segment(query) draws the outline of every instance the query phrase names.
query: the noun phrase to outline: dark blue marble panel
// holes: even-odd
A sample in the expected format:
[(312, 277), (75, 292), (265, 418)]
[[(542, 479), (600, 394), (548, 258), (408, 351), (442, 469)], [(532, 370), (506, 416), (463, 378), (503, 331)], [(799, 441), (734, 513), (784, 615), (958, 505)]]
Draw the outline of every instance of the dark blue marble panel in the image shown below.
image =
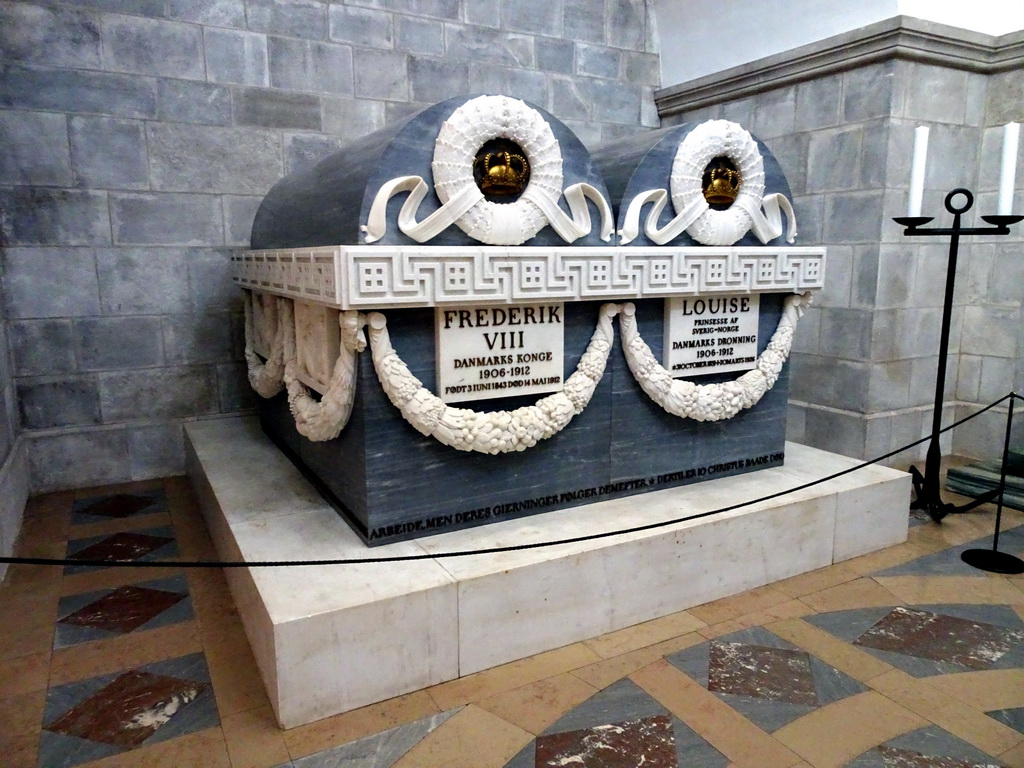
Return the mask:
[[(596, 499), (562, 497), (576, 490), (606, 488), (602, 500), (749, 471), (745, 459), (783, 452), (788, 369), (758, 405), (732, 419), (717, 423), (701, 423), (672, 416), (650, 401), (629, 372), (616, 337), (607, 370), (587, 408), (560, 433), (523, 452), (492, 456), (455, 450), (417, 432), (384, 395), (367, 353), (360, 358), (357, 393), (351, 420), (339, 438), (315, 444), (297, 435), (284, 395), (263, 403), (262, 421), (264, 429), (344, 512), (356, 531), (373, 545), (489, 522), (590, 503)], [(394, 348), (425, 387), (436, 392), (433, 309), (389, 310), (388, 326)], [(594, 331), (601, 304), (597, 301), (565, 304), (565, 378), (572, 374)], [(660, 354), (663, 324), (661, 299), (638, 303), (641, 328), (656, 354)], [(781, 314), (782, 295), (763, 295), (759, 352), (765, 348)], [(508, 410), (535, 403), (539, 395), (474, 402), (465, 405), (479, 411)], [(741, 462), (742, 466), (697, 477), (658, 477), (729, 461)], [(609, 484), (635, 480), (647, 481), (641, 487), (607, 489)], [(456, 521), (459, 514), (490, 509), (478, 519)], [(700, 377), (704, 381), (731, 379), (739, 373)], [(527, 507), (506, 507), (540, 499), (545, 502)], [(782, 462), (779, 456), (757, 469)]]
[[(741, 412), (731, 419), (718, 422), (700, 422), (671, 415), (651, 400), (642, 390), (629, 369), (617, 340), (609, 366), (613, 386), (611, 464), (613, 482), (637, 477), (667, 474), (719, 464), (784, 452), (789, 365), (785, 366), (774, 387), (752, 408)], [(664, 326), (664, 300), (636, 301), (638, 326), (644, 339), (659, 361), (662, 357)], [(761, 298), (758, 353), (763, 352), (777, 326), (784, 298), (783, 294), (763, 294)], [(657, 487), (673, 487), (716, 477), (738, 474), (751, 470), (744, 466), (696, 477), (667, 479)], [(739, 376), (739, 372), (690, 377), (696, 384), (730, 381)], [(781, 458), (756, 466), (760, 468), (781, 464)]]

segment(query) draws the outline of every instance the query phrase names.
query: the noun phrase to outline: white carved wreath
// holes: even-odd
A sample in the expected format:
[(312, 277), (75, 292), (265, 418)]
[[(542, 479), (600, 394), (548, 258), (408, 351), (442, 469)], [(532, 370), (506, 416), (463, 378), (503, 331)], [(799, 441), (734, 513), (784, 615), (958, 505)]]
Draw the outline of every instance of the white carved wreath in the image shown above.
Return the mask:
[(611, 319), (620, 311), (617, 304), (602, 305), (597, 327), (575, 371), (565, 383), (562, 391), (540, 399), (535, 404), (510, 411), (481, 412), (449, 406), (423, 386), (400, 358), (391, 344), (384, 316), (378, 312), (370, 314), (368, 323), (373, 362), (382, 387), (390, 400), (416, 430), (458, 450), (495, 454), (524, 450), (561, 431), (575, 415), (584, 410), (604, 372), (614, 336)]
[[(387, 229), (387, 202), (395, 193), (410, 192), (397, 217), (399, 230), (418, 242), (425, 242), (454, 224), (474, 240), (491, 245), (519, 245), (533, 237), (549, 223), (564, 240), (572, 242), (590, 232), (592, 227), (587, 198), (596, 204), (602, 216), (601, 238), (608, 242), (613, 228), (611, 208), (599, 190), (587, 183), (578, 183), (564, 190), (571, 214), (567, 215), (557, 206), (563, 192), (563, 165), (560, 147), (549, 125), (540, 113), (519, 100), (503, 96), (479, 96), (460, 105), (442, 125), (436, 140), (432, 165), (434, 188), (443, 205), (421, 221), (416, 221), (416, 211), (430, 188), (420, 176), (400, 176), (385, 183), (376, 195), (364, 226), (365, 242), (371, 243), (381, 238)], [(486, 200), (474, 180), (472, 164), (484, 143), (499, 138), (505, 138), (518, 144), (526, 154), (531, 176), (526, 188), (517, 200), (507, 203), (497, 203)]]
[[(698, 242), (708, 245), (730, 245), (738, 241), (750, 230), (752, 223), (751, 209), (756, 210), (760, 207), (764, 192), (764, 174), (763, 161), (753, 137), (738, 124), (727, 120), (712, 120), (696, 126), (681, 142), (674, 158), (670, 179), (670, 187), (673, 205), (677, 211), (684, 211), (695, 205), (702, 211), (695, 221), (687, 227), (686, 232)], [(712, 210), (703, 195), (702, 178), (708, 164), (717, 157), (727, 157), (736, 167), (742, 180), (737, 198), (727, 210)]]
[[(639, 193), (629, 203), (621, 232), (621, 244), (627, 244), (639, 234), (642, 207), (649, 202), (654, 204), (647, 217), (644, 232), (657, 245), (668, 243), (685, 231), (699, 243), (718, 246), (731, 245), (743, 238), (752, 229), (762, 244), (778, 237), (783, 233), (781, 213), (785, 212), (789, 227), (786, 240), (792, 244), (796, 237), (795, 214), (789, 201), (781, 192), (765, 196), (763, 160), (753, 137), (738, 124), (727, 120), (711, 120), (698, 125), (685, 136), (676, 151), (670, 176), (671, 197), (676, 216), (662, 228), (658, 229), (657, 222), (668, 200), (668, 192), (663, 189), (654, 189)], [(742, 179), (736, 200), (726, 210), (713, 210), (703, 195), (702, 179), (709, 163), (717, 157), (726, 157), (735, 165)]]
[(518, 245), (533, 237), (546, 225), (547, 219), (541, 207), (534, 200), (543, 198), (555, 205), (562, 193), (563, 177), (560, 147), (549, 125), (539, 113), (521, 101), (501, 96), (481, 96), (468, 101), (456, 109), (442, 125), (436, 140), (432, 165), (435, 191), (443, 204), (470, 188), (477, 188), (473, 173), (474, 160), (481, 147), (490, 140), (504, 138), (516, 143), (524, 150), (530, 169), (530, 177), (525, 191), (515, 202), (497, 203), (482, 198), (454, 223), (474, 240), (493, 245)]
[(757, 358), (754, 369), (729, 382), (697, 385), (690, 381), (674, 379), (669, 371), (660, 365), (648, 346), (640, 336), (635, 317), (635, 306), (631, 303), (624, 304), (619, 318), (624, 354), (631, 372), (646, 394), (667, 412), (682, 418), (690, 418), (700, 421), (716, 421), (732, 418), (741, 410), (752, 407), (773, 387), (791, 350), (793, 335), (797, 320), (811, 300), (810, 292), (804, 294), (787, 296), (781, 318), (764, 352)]

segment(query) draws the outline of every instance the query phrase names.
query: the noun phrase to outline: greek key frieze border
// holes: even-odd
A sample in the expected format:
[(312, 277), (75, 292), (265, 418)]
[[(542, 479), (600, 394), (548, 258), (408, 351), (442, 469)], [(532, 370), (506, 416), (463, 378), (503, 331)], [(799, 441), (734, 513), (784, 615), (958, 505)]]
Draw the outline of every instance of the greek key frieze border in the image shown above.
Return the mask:
[(327, 304), (345, 309), (466, 304), (496, 304), (575, 300), (614, 300), (745, 292), (800, 292), (822, 288), (827, 249), (818, 247), (725, 247), (649, 248), (605, 247), (335, 246), (318, 248), (248, 251), (233, 256), (234, 280), (241, 287)]

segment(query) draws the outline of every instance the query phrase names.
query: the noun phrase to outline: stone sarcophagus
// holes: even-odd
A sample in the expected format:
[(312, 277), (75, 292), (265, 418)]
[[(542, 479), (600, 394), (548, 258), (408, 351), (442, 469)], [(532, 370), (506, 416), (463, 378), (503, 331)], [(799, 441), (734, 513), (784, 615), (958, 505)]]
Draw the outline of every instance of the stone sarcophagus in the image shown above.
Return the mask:
[(712, 121), (651, 132), (589, 152), (567, 127), (541, 109), (498, 95), (445, 100), (350, 146), (309, 169), (281, 180), (264, 199), (253, 224), (252, 250), (235, 256), (235, 280), (246, 292), (246, 350), (251, 384), (263, 397), (262, 426), (370, 546), (735, 474), (783, 463), (788, 377), (787, 358), (802, 306), (824, 278), (825, 249), (794, 247), (795, 223), (784, 175), (769, 150), (734, 122)]

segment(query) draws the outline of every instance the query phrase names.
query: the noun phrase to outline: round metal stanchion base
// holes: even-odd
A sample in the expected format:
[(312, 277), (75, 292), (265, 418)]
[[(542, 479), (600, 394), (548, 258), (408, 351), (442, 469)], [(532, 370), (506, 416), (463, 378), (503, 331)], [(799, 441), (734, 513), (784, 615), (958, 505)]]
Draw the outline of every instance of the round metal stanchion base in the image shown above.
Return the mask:
[(994, 573), (1007, 574), (1019, 574), (1024, 573), (1024, 561), (1014, 555), (1004, 552), (996, 551), (989, 549), (968, 549), (961, 553), (961, 559), (966, 563), (976, 568)]

